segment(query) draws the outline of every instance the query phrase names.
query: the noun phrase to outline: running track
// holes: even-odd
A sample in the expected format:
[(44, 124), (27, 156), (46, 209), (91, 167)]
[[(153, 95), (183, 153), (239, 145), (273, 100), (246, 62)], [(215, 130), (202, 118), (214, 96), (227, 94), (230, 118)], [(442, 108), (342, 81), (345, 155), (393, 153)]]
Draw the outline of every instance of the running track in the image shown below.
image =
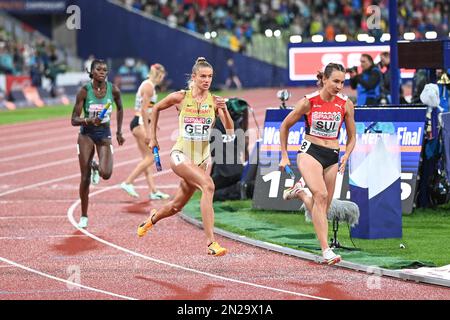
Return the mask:
[[(220, 237), (219, 242), (231, 251), (228, 255), (218, 258), (207, 256), (203, 231), (176, 217), (161, 221), (144, 239), (137, 239), (136, 227), (148, 214), (150, 208), (161, 206), (163, 202), (145, 200), (146, 190), (142, 178), (138, 184), (141, 198), (134, 201), (117, 188), (139, 160), (137, 148), (128, 128), (133, 112), (129, 108), (125, 113), (123, 130), (127, 140), (121, 148), (115, 142), (114, 171), (111, 179), (91, 188), (89, 231), (80, 231), (75, 226), (80, 214), (78, 196), (79, 170), (75, 144), (78, 128), (70, 126), (70, 115), (63, 119), (5, 126), (0, 127), (0, 172), (0, 299), (126, 299), (216, 300), (225, 299), (267, 300), (368, 299), (450, 299), (450, 290), (442, 287), (415, 283), (326, 266), (253, 247)], [(173, 144), (174, 130), (177, 126), (175, 109), (161, 113), (159, 139), (164, 170), (156, 175), (156, 183), (172, 195), (176, 191), (178, 179), (168, 168), (168, 152)], [(255, 110), (258, 121), (262, 127), (265, 107), (280, 105), (275, 96), (276, 90), (253, 90), (240, 94)], [(306, 93), (300, 89), (293, 89), (292, 103)], [(250, 126), (254, 128), (253, 119), (249, 118)], [(116, 128), (113, 116), (113, 133)]]

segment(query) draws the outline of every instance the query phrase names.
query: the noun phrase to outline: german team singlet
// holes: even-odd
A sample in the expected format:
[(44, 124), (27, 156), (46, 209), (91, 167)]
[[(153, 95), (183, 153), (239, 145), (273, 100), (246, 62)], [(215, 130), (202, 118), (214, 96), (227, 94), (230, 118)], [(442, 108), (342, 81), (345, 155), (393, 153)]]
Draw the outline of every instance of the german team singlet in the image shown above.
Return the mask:
[(97, 117), (101, 112), (103, 108), (107, 103), (111, 103), (111, 104), (102, 121), (100, 122), (103, 124), (108, 124), (109, 126), (113, 105), (112, 83), (107, 82), (107, 88), (106, 93), (104, 97), (100, 99), (95, 96), (93, 86), (91, 81), (86, 86), (87, 92), (87, 96), (84, 103), (83, 108), (84, 113), (85, 117), (92, 118)]
[(198, 165), (202, 164), (210, 155), (210, 147), (209, 143), (212, 125), (214, 124), (215, 118), (215, 113), (214, 102), (212, 94), (208, 92), (206, 100), (199, 105), (192, 96), (192, 90), (185, 90), (185, 96), (181, 104), (181, 108), (179, 114), (179, 135), (175, 144), (172, 149), (172, 151), (180, 151), (194, 163)]
[(345, 107), (348, 97), (338, 93), (333, 100), (329, 102), (323, 100), (320, 96), (319, 90), (315, 92), (305, 96), (309, 100), (310, 106), (310, 111), (305, 116), (305, 133), (309, 135), (329, 140), (333, 140), (338, 138), (341, 126), (345, 116)]

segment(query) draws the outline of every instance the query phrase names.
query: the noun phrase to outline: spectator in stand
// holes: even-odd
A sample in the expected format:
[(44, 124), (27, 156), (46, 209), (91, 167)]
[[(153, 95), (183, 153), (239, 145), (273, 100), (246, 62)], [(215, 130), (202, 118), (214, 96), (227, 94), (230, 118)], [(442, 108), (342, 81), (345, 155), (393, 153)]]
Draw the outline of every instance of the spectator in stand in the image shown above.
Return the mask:
[(14, 74), (14, 70), (13, 57), (10, 53), (8, 48), (5, 46), (1, 47), (0, 48), (0, 73), (9, 74)]
[[(232, 31), (237, 26), (242, 25), (243, 21), (252, 21), (253, 31), (263, 35), (267, 28), (273, 29), (277, 28), (289, 35), (294, 34), (288, 31), (298, 18), (302, 21), (302, 33), (294, 33), (301, 35), (304, 41), (309, 41), (312, 35), (319, 33), (325, 36), (328, 41), (335, 41), (331, 31), (333, 28), (335, 34), (345, 33), (349, 39), (356, 39), (357, 34), (364, 32), (379, 38), (382, 33), (388, 32), (388, 1), (348, 0), (344, 1), (332, 0), (327, 1), (295, 0), (273, 1), (238, 1), (216, 0), (194, 0), (174, 1), (161, 0), (157, 1), (145, 0), (121, 0), (125, 5), (139, 9), (148, 13), (170, 21), (171, 25), (185, 26), (189, 20), (189, 28), (200, 33), (213, 30), (218, 32), (220, 37), (224, 30)], [(433, 30), (438, 32), (438, 37), (447, 37), (449, 30), (449, 22), (450, 6), (447, 1), (439, 0), (405, 0), (398, 3), (398, 26), (400, 35), (407, 31), (416, 32), (416, 39), (422, 39), (427, 31)], [(375, 32), (368, 29), (366, 8), (374, 4), (381, 8), (380, 28)], [(178, 17), (174, 22), (173, 16)], [(201, 25), (202, 20), (205, 25)]]
[(126, 58), (123, 65), (119, 67), (118, 73), (119, 75), (123, 75), (131, 73), (134, 71), (135, 64), (135, 60), (132, 58)]
[[(389, 52), (382, 52), (380, 55), (380, 62), (378, 63), (378, 67), (382, 74), (381, 97), (381, 104), (390, 104), (392, 103), (390, 86), (391, 82), (390, 57)], [(406, 104), (407, 102), (404, 97), (403, 90), (401, 85), (400, 76), (400, 70), (396, 70), (399, 80), (399, 84), (400, 104)]]
[(44, 74), (44, 70), (42, 65), (39, 61), (35, 61), (30, 67), (30, 75), (32, 86), (39, 88), (42, 86), (42, 77)]
[(148, 78), (148, 76), (150, 72), (149, 68), (146, 63), (142, 59), (138, 59), (138, 60), (134, 69), (135, 69), (135, 73), (136, 72), (139, 74), (141, 82)]
[(352, 88), (357, 90), (357, 106), (366, 105), (375, 105), (380, 104), (381, 96), (381, 86), (382, 78), (381, 73), (377, 66), (375, 66), (373, 59), (370, 55), (366, 54), (362, 54), (360, 60), (361, 65), (362, 69), (362, 73), (358, 74), (355, 69), (349, 69), (350, 77), (350, 84)]
[(237, 74), (237, 71), (234, 62), (235, 61), (231, 58), (227, 60), (227, 69), (228, 73), (227, 78), (225, 84), (225, 89), (229, 89), (232, 83), (234, 83), (237, 89), (240, 90), (242, 89), (242, 85), (240, 80)]

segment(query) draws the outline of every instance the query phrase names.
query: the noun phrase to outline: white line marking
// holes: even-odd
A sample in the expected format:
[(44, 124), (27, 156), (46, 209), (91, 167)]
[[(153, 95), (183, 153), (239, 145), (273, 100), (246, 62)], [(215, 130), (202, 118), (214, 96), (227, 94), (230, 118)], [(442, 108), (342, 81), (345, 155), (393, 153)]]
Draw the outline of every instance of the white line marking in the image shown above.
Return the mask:
[[(1, 193), (0, 192), (0, 197), (6, 195), (18, 192), (25, 190), (31, 189), (45, 185), (51, 184), (57, 182), (68, 180), (73, 178), (80, 177), (80, 173), (62, 177), (44, 181), (36, 184), (28, 185), (18, 188)], [(139, 159), (135, 159), (129, 160), (115, 164), (114, 163), (114, 168), (120, 167), (126, 165), (136, 162), (138, 162), (142, 160), (140, 157)], [(160, 156), (166, 155), (170, 153), (172, 151), (168, 150), (170, 151), (165, 151), (161, 153), (160, 152)]]
[[(83, 233), (92, 238), (103, 243), (136, 256), (139, 256), (145, 259), (171, 266), (177, 268), (212, 277), (224, 280), (271, 290), (322, 300), (327, 300), (329, 299), (312, 296), (264, 286), (233, 279), (211, 274), (197, 270), (184, 267), (148, 257), (121, 247), (111, 243), (109, 243), (84, 230), (79, 230)], [(120, 295), (71, 282), (67, 280), (55, 277), (50, 275), (14, 262), (0, 256), (0, 261), (2, 261), (13, 266), (51, 279), (97, 292), (125, 299), (135, 300), (137, 299), (121, 295)], [(70, 179), (79, 176), (79, 174), (72, 175), (45, 181), (40, 183), (26, 186), (5, 192), (0, 194), (1, 196), (32, 188), (38, 186), (46, 185), (51, 183)], [(67, 214), (70, 222), (78, 229), (73, 217), (73, 209), (81, 202), (78, 200), (70, 207)], [(135, 160), (126, 161), (116, 165), (117, 167), (130, 163), (140, 161), (140, 159), (133, 159)], [(117, 186), (112, 186), (91, 194), (93, 195), (101, 193), (113, 188), (117, 188)], [(155, 176), (169, 172), (171, 170), (168, 170), (155, 174)], [(27, 145), (34, 145), (34, 143), (28, 143)], [(8, 266), (0, 266), (3, 268), (10, 267)], [(160, 154), (162, 155), (170, 152), (170, 151)], [(145, 179), (141, 178), (137, 181)], [(70, 215), (70, 210), (72, 211)]]
[[(60, 165), (68, 163), (73, 163), (78, 158), (74, 157), (69, 158), (52, 162), (49, 162), (35, 166), (25, 168), (13, 171), (9, 171), (5, 173), (0, 174), (0, 177), (2, 177), (14, 175), (27, 172), (49, 167), (54, 166)], [(130, 146), (121, 147), (116, 150), (121, 151), (127, 151), (127, 150), (136, 148), (136, 146), (134, 145), (128, 145)], [(159, 141), (163, 141), (170, 140), (170, 136), (166, 136)], [(76, 144), (71, 147), (75, 150), (76, 150)], [(142, 160), (140, 157), (139, 161)], [(136, 161), (138, 160), (133, 160)], [(2, 195), (1, 193), (0, 196)]]
[(32, 157), (34, 157), (51, 153), (64, 150), (72, 149), (74, 145), (65, 145), (67, 146), (53, 148), (49, 149), (45, 149), (44, 151), (39, 151), (30, 153), (22, 154), (5, 158), (0, 158), (0, 162), (4, 162), (16, 160), (21, 160), (25, 158)]
[(127, 300), (136, 300), (138, 299), (130, 297), (122, 295), (121, 295), (106, 291), (91, 287), (80, 284), (60, 278), (50, 275), (34, 269), (25, 266), (14, 262), (2, 257), (0, 257), (0, 261), (12, 265), (16, 267), (36, 274), (61, 282), (68, 284), (71, 286), (75, 286), (89, 290), (112, 296), (115, 297), (121, 298)]
[(60, 218), (64, 218), (67, 216), (0, 216), (0, 220), (18, 219), (45, 219)]
[[(26, 129), (27, 133), (19, 134), (15, 133), (12, 137), (11, 136), (12, 140), (34, 140), (36, 137), (36, 132), (38, 132), (42, 130), (42, 128), (38, 129), (31, 129), (32, 132), (30, 132), (30, 129)], [(60, 135), (62, 127), (58, 128), (50, 129), (45, 129), (45, 137), (49, 138), (52, 136), (56, 136)], [(73, 138), (73, 135), (79, 132), (79, 128), (78, 131), (76, 127), (70, 129), (74, 130), (73, 131), (72, 136)], [(47, 140), (50, 141), (52, 140)]]
[(40, 169), (45, 168), (52, 166), (60, 165), (68, 163), (72, 163), (75, 161), (74, 158), (69, 158), (71, 159), (60, 160), (52, 162), (49, 162), (35, 166), (32, 166), (17, 170), (13, 171), (9, 171), (0, 175), (0, 177), (2, 177), (14, 175)]
[[(67, 216), (71, 224), (78, 230), (93, 239), (106, 245), (127, 253), (141, 258), (147, 260), (174, 268), (183, 270), (202, 275), (208, 277), (250, 286), (263, 289), (309, 298), (320, 300), (328, 300), (330, 299), (290, 291), (271, 287), (248, 282), (209, 273), (175, 264), (147, 256), (125, 248), (100, 238), (84, 229), (79, 228), (73, 216), (74, 210), (82, 202), (78, 200), (77, 199), (67, 211)], [(97, 191), (90, 194), (90, 198), (101, 193), (106, 192), (116, 187), (112, 186)], [(165, 170), (155, 174), (154, 177), (171, 172), (171, 170)]]
[[(71, 139), (69, 135), (66, 136), (60, 136), (57, 138), (54, 137), (50, 140), (41, 141), (37, 142), (35, 141), (23, 143), (15, 144), (10, 146), (4, 147), (2, 147), (1, 152), (11, 150), (18, 149), (22, 147), (36, 147), (37, 144), (41, 145), (46, 143), (50, 143), (60, 141)], [(76, 143), (76, 136), (72, 135), (72, 140), (74, 140), (73, 144), (74, 143)]]
[[(12, 237), (0, 237), (0, 240), (31, 240), (35, 239), (52, 238), (63, 238), (82, 237), (86, 237), (86, 235), (45, 235), (39, 236), (41, 235), (37, 236), (21, 237), (20, 236)], [(67, 218), (66, 215), (65, 218)]]

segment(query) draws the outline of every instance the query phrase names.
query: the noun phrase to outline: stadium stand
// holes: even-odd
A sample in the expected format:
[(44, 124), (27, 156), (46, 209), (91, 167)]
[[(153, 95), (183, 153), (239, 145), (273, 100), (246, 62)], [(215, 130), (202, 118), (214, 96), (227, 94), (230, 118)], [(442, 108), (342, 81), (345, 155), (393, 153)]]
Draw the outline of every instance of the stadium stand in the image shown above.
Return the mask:
[[(380, 40), (383, 33), (388, 33), (388, 1), (348, 0), (315, 1), (311, 0), (271, 0), (259, 1), (237, 0), (120, 0), (124, 5), (133, 10), (139, 10), (156, 17), (165, 19), (171, 27), (181, 27), (193, 32), (204, 34), (206, 38), (211, 38), (219, 45), (227, 47), (239, 52), (244, 52), (262, 59), (275, 47), (278, 51), (278, 56), (283, 56), (286, 45), (289, 41), (291, 35), (301, 35), (303, 42), (311, 42), (312, 35), (321, 35), (325, 41), (334, 42), (337, 34), (345, 34), (348, 41), (356, 40), (359, 33), (366, 33), (373, 36), (376, 40)], [(398, 2), (398, 25), (399, 39), (402, 39), (405, 32), (413, 32), (416, 39), (425, 39), (427, 31), (435, 31), (437, 38), (448, 37), (449, 25), (450, 3), (445, 0), (404, 0)], [(373, 5), (377, 6), (380, 10), (380, 28), (371, 30), (367, 24), (368, 16), (372, 15), (372, 11), (367, 12), (363, 9)], [(278, 59), (271, 58), (265, 61), (278, 63)], [(268, 42), (274, 43), (270, 47), (265, 46)]]
[[(42, 103), (49, 104), (65, 104), (69, 103), (67, 95), (58, 95), (57, 93), (65, 90), (56, 88), (56, 77), (60, 74), (65, 73), (67, 69), (68, 56), (64, 49), (58, 47), (50, 40), (32, 28), (23, 23), (18, 21), (13, 17), (1, 11), (0, 16), (0, 73), (3, 77), (3, 90), (0, 104), (0, 108), (5, 109), (20, 108), (32, 106), (38, 106)], [(73, 91), (71, 87), (66, 91)], [(5, 82), (10, 84), (5, 86)]]

